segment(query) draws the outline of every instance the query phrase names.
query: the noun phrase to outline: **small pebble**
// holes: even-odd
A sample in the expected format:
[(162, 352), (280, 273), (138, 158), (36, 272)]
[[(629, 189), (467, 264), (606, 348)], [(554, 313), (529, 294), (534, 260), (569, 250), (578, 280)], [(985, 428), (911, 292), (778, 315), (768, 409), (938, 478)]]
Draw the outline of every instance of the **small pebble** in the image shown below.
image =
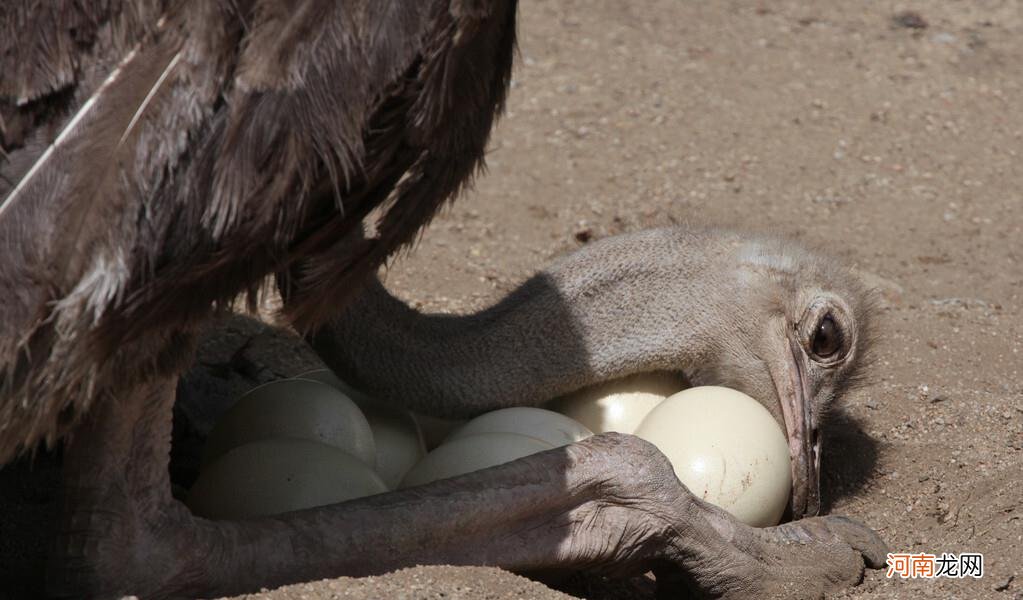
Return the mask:
[(993, 587), (994, 591), (1004, 591), (1008, 590), (1014, 579), (1014, 575), (1010, 575), (1004, 580), (1000, 583), (997, 584)]
[(924, 29), (928, 27), (928, 23), (921, 14), (915, 11), (907, 10), (896, 14), (892, 19), (893, 22), (896, 26), (911, 29)]

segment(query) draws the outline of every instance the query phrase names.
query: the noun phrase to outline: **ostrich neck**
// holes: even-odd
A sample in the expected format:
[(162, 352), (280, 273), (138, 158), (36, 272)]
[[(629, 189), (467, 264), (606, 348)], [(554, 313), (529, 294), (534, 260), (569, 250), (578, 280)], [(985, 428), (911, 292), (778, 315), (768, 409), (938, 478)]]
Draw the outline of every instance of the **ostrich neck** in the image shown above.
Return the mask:
[(337, 320), (311, 337), (312, 344), (328, 365), (343, 378), (378, 397), (433, 416), (464, 417), (501, 407), (538, 404), (582, 387), (641, 372), (671, 370), (686, 372), (713, 351), (712, 336), (706, 335), (716, 321), (713, 307), (727, 304), (707, 298), (715, 278), (707, 276), (709, 261), (698, 252), (686, 252), (682, 265), (674, 253), (642, 243), (624, 245), (608, 241), (597, 248), (588, 248), (564, 258), (530, 279), (497, 304), (474, 314), (460, 316), (419, 313), (389, 293), (379, 281), (373, 279)]

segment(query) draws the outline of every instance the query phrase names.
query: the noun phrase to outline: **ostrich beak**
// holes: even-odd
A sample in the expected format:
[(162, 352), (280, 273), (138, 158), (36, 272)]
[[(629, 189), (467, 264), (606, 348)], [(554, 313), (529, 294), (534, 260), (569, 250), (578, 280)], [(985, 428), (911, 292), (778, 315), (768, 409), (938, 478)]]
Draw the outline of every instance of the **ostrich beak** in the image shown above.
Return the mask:
[(789, 348), (783, 355), (788, 355), (776, 366), (777, 372), (772, 373), (782, 410), (788, 442), (791, 462), (792, 490), (789, 507), (793, 520), (816, 515), (820, 508), (820, 441), (818, 416), (813, 396), (807, 386), (805, 356), (798, 344), (786, 335)]

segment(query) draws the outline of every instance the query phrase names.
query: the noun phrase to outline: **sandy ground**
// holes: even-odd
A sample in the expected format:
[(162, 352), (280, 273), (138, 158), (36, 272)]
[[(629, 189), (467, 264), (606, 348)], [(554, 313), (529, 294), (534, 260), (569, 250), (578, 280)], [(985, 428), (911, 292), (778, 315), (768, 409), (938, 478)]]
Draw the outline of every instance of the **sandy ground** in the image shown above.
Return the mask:
[[(878, 357), (869, 385), (846, 398), (831, 425), (825, 461), (825, 508), (861, 519), (877, 528), (895, 552), (983, 552), (987, 571), (982, 579), (900, 581), (876, 571), (842, 597), (1023, 598), (1023, 299), (1023, 88), (1023, 9), (1016, 1), (882, 3), (859, 0), (837, 2), (523, 0), (520, 11), (521, 51), (508, 110), (493, 138), (488, 173), (471, 193), (435, 222), (414, 254), (394, 264), (387, 283), (409, 301), (439, 311), (471, 311), (495, 300), (553, 257), (608, 234), (689, 221), (779, 232), (839, 256), (868, 274), (884, 290)], [(546, 597), (547, 589), (500, 572), (422, 569), (371, 580), (322, 582), (250, 597), (269, 598), (416, 597)], [(0, 536), (0, 576), (23, 581), (37, 575), (41, 541), (14, 549)], [(50, 509), (49, 497), (37, 496), (29, 507), (5, 512), (0, 524), (10, 528)], [(24, 465), (0, 473), (0, 501), (22, 494)], [(919, 19), (894, 19), (903, 10), (915, 10)], [(627, 592), (642, 598), (647, 585)], [(45, 457), (35, 476), (46, 477)]]
[(401, 570), (382, 577), (348, 578), (294, 585), (271, 591), (239, 596), (235, 600), (376, 600), (380, 599), (407, 600), (571, 600), (572, 597), (546, 587), (541, 584), (496, 568), (434, 566)]
[[(433, 226), (414, 255), (394, 268), (388, 282), (408, 299), (439, 310), (465, 310), (488, 303), (554, 256), (581, 245), (579, 239), (674, 223), (697, 222), (779, 232), (824, 250), (877, 277), (887, 300), (881, 315), (882, 335), (870, 385), (847, 398), (825, 452), (827, 510), (854, 516), (878, 528), (894, 552), (984, 552), (986, 572), (982, 580), (890, 580), (872, 571), (850, 597), (1023, 597), (1023, 100), (1023, 10), (1018, 2), (676, 2), (526, 1), (521, 5), (521, 55), (508, 113), (494, 139), (489, 171), (472, 194)], [(895, 16), (915, 10), (926, 28), (898, 26)]]

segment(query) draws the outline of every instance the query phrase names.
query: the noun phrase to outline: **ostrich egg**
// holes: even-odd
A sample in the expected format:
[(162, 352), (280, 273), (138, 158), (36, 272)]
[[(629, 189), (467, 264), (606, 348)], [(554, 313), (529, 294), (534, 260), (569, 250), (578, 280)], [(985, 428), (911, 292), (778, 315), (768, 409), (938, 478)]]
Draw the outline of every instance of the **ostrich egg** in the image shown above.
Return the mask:
[(423, 433), (417, 419), (413, 414), (406, 410), (379, 402), (346, 384), (327, 369), (321, 369), (300, 374), (297, 378), (316, 380), (332, 386), (353, 400), (362, 411), (372, 432), (375, 443), (375, 463), (377, 472), (391, 490), (396, 488), (407, 471), (426, 455), (426, 447)]
[(205, 467), (189, 492), (187, 503), (194, 514), (211, 519), (233, 519), (263, 516), (329, 504), (385, 492), (387, 487), (377, 474), (362, 461), (333, 446), (304, 439), (272, 439), (256, 441), (233, 448)]
[(207, 464), (234, 448), (250, 442), (266, 439), (291, 438), (311, 440), (334, 446), (361, 460), (372, 467), (377, 459), (372, 430), (366, 418), (356, 404), (344, 394), (325, 384), (310, 380), (286, 379), (272, 382), (255, 388), (240, 398), (222, 417), (214, 427), (205, 445), (202, 462)]
[(570, 444), (594, 435), (591, 431), (573, 419), (552, 411), (533, 407), (512, 407), (488, 412), (473, 419), (455, 431), (448, 437), (447, 441), (478, 434), (489, 433), (511, 433), (536, 438), (554, 447)]
[(777, 524), (787, 504), (791, 489), (791, 476), (788, 444), (784, 433), (768, 410), (752, 398), (738, 391), (723, 387), (707, 386), (687, 389), (666, 399), (648, 413), (634, 434), (657, 446), (670, 461), (678, 477), (694, 495), (726, 510), (746, 524), (763, 527)]
[(633, 433), (647, 414), (664, 399), (685, 387), (683, 382), (676, 375), (665, 373), (650, 373), (637, 375), (584, 389), (553, 401), (546, 406), (577, 421), (595, 433), (612, 431), (622, 433)]
[(411, 487), (483, 469), (508, 462), (532, 454), (552, 449), (553, 445), (533, 437), (508, 433), (480, 433), (449, 440), (430, 452), (405, 475), (401, 487)]

